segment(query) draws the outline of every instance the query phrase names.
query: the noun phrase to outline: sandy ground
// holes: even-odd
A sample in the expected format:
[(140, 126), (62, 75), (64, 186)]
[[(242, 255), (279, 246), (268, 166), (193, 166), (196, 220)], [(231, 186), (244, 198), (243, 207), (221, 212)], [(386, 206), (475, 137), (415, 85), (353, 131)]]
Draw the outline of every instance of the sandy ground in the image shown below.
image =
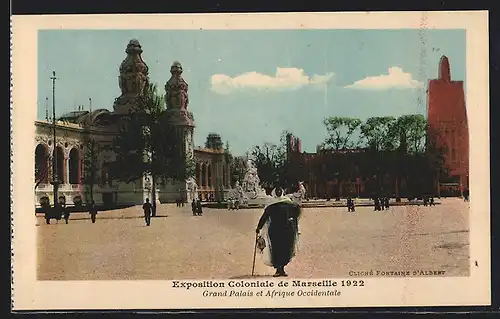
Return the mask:
[[(63, 220), (46, 225), (43, 218), (38, 218), (38, 280), (142, 280), (247, 278), (251, 275), (256, 223), (261, 214), (261, 210), (247, 210), (231, 211), (216, 209), (205, 209), (202, 217), (191, 216), (190, 207), (178, 208), (174, 205), (163, 205), (158, 208), (159, 217), (153, 218), (150, 227), (146, 227), (140, 207), (136, 207), (100, 213), (95, 224), (91, 223), (88, 214), (74, 213), (66, 226)], [(469, 204), (459, 199), (444, 199), (441, 205), (430, 207), (405, 206), (393, 207), (386, 211), (375, 212), (372, 207), (358, 207), (355, 214), (350, 213), (344, 208), (305, 208), (300, 223), (301, 230), (299, 252), (286, 269), (290, 276), (304, 278), (333, 277), (348, 277), (352, 271), (412, 271), (416, 270), (445, 271), (445, 276), (466, 276), (469, 272)], [(257, 256), (255, 272), (259, 277), (274, 274), (273, 269), (264, 265)]]

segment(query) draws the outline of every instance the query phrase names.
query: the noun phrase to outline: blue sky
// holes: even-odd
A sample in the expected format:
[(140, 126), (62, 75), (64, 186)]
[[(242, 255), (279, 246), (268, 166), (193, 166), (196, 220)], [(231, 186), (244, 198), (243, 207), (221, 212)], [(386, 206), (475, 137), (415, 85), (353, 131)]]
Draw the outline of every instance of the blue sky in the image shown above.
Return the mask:
[(184, 69), (184, 78), (189, 84), (189, 108), (195, 115), (195, 145), (203, 145), (208, 132), (219, 133), (235, 155), (241, 155), (253, 145), (279, 141), (280, 132), (286, 129), (302, 139), (303, 151), (314, 152), (317, 145), (324, 141), (326, 131), (322, 123), (325, 116), (349, 116), (364, 119), (375, 116), (427, 113), (425, 92), (428, 79), (437, 77), (439, 58), (444, 54), (450, 59), (452, 79), (465, 81), (465, 30), (215, 30), (42, 30), (38, 36), (38, 119), (45, 118), (46, 96), (52, 104), (51, 75), (54, 69), (59, 79), (56, 85), (56, 106), (58, 115), (75, 109), (82, 104), (88, 110), (91, 96), (93, 109), (102, 108), (112, 109), (114, 99), (121, 94), (118, 84), (119, 66), (126, 55), (124, 51), (130, 39), (138, 39), (143, 49), (143, 58), (149, 67), (150, 81), (157, 83), (163, 95), (165, 82), (170, 78), (169, 70), (173, 61), (180, 60)]

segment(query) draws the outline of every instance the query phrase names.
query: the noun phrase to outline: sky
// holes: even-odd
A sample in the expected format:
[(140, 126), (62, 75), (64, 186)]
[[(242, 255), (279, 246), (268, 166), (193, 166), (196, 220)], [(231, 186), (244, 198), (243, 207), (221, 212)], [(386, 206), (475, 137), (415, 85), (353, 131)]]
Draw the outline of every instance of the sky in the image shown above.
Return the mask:
[(314, 152), (327, 136), (323, 121), (326, 116), (347, 116), (362, 119), (375, 116), (398, 116), (408, 114), (426, 114), (426, 91), (428, 80), (437, 77), (440, 56), (446, 55), (450, 62), (452, 80), (465, 81), (466, 49), (465, 30), (422, 30), (410, 29), (388, 30), (335, 30), (41, 30), (38, 35), (38, 119), (44, 119), (47, 105), (52, 106), (52, 71), (56, 70), (56, 117), (82, 106), (89, 110), (89, 96), (92, 100), (92, 109), (103, 108), (112, 110), (114, 101), (121, 93), (118, 85), (119, 65), (126, 56), (125, 49), (130, 39), (138, 39), (144, 52), (142, 56), (149, 68), (150, 81), (157, 84), (163, 96), (165, 82), (170, 78), (170, 67), (175, 60), (181, 62), (184, 70), (183, 77), (189, 85), (189, 110), (193, 112), (195, 120), (194, 142), (196, 146), (202, 146), (207, 135), (212, 132), (220, 134), (224, 142), (228, 141), (233, 154), (242, 155), (253, 146), (267, 142), (278, 143), (282, 130), (288, 130), (302, 140), (303, 151)]

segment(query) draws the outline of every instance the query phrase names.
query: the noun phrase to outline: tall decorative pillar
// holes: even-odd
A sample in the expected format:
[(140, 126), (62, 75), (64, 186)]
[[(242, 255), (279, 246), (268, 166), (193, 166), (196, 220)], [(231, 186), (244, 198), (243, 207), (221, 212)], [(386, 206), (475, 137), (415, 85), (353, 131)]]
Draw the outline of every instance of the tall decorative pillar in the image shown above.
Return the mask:
[[(172, 65), (170, 70), (171, 76), (165, 85), (165, 98), (166, 109), (165, 118), (166, 124), (174, 126), (183, 145), (182, 153), (178, 155), (184, 157), (186, 161), (194, 162), (194, 147), (193, 134), (195, 126), (194, 121), (193, 114), (188, 111), (189, 100), (188, 95), (188, 85), (182, 76), (183, 70), (182, 66), (179, 62), (175, 61)], [(164, 193), (162, 194), (163, 200), (171, 202), (180, 197), (187, 201), (191, 201), (190, 195), (187, 189), (187, 180), (182, 181), (172, 181), (170, 185), (166, 185)]]
[[(118, 84), (121, 92), (120, 96), (115, 99), (112, 115), (116, 120), (117, 129), (125, 123), (120, 121), (121, 117), (125, 116), (132, 112), (139, 110), (139, 98), (147, 92), (149, 85), (149, 69), (142, 57), (143, 50), (139, 41), (135, 39), (131, 39), (127, 45), (125, 50), (126, 56), (119, 66)], [(146, 192), (144, 179), (139, 179), (133, 184), (119, 183), (120, 198), (125, 198), (126, 203), (142, 204)], [(137, 186), (141, 191), (134, 190)]]

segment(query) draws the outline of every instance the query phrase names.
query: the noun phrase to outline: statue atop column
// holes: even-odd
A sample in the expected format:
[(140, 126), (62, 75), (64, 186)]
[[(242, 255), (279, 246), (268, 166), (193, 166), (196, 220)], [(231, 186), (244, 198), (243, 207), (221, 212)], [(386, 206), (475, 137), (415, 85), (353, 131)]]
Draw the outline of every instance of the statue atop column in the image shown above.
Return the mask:
[(138, 97), (146, 93), (149, 85), (149, 69), (141, 55), (143, 51), (138, 39), (131, 39), (128, 44), (125, 51), (128, 54), (122, 62), (119, 69), (119, 86), (122, 94), (115, 100), (114, 109), (116, 113), (128, 113), (136, 104)]
[(170, 70), (171, 76), (165, 85), (165, 95), (164, 97), (167, 111), (170, 121), (172, 121), (176, 124), (181, 125), (194, 126), (194, 121), (192, 113), (187, 110), (189, 104), (188, 89), (188, 83), (182, 78), (183, 69), (181, 63), (177, 61), (174, 61)]

